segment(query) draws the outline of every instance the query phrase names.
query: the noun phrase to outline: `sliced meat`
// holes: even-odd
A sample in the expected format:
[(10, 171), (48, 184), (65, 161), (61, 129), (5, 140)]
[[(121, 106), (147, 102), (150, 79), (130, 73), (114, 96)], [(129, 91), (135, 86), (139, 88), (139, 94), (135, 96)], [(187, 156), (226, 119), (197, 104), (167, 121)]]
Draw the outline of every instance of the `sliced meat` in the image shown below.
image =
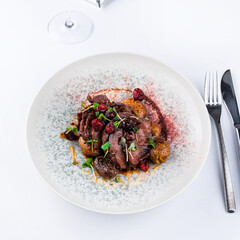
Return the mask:
[(102, 145), (104, 145), (108, 140), (110, 134), (108, 133), (104, 130), (102, 133)]
[(127, 98), (129, 99), (125, 99), (121, 102), (124, 104), (132, 108), (135, 113), (136, 113), (137, 117), (142, 118), (146, 117), (146, 110), (142, 102), (138, 101), (139, 100), (134, 100), (134, 98)]
[(102, 156), (95, 158), (93, 162), (93, 166), (96, 171), (97, 171), (100, 176), (106, 179), (111, 179), (115, 177), (117, 175), (118, 171), (114, 164), (111, 160), (111, 159), (106, 158), (102, 158), (104, 157)]
[(90, 103), (95, 103), (104, 104), (108, 105), (106, 104), (110, 104), (110, 100), (104, 95), (91, 96), (90, 93), (87, 98)]
[(88, 115), (86, 119), (83, 132), (82, 136), (85, 141), (86, 139), (86, 141), (91, 139), (91, 130), (92, 128), (91, 123), (95, 116), (94, 112), (92, 110)]
[(138, 133), (134, 133), (136, 134), (135, 138), (136, 138), (135, 144), (136, 148), (136, 151), (131, 151), (129, 154), (129, 163), (131, 167), (136, 167), (141, 160), (147, 153), (150, 148), (149, 147), (149, 142), (148, 138), (151, 137), (152, 133), (151, 126), (151, 121), (143, 120), (142, 119), (142, 123), (138, 125)]
[(126, 169), (127, 165), (125, 158), (125, 154), (122, 149), (122, 147), (119, 143), (121, 140), (122, 135), (123, 137), (123, 130), (121, 129), (119, 130), (113, 134), (111, 134), (109, 138), (110, 146), (109, 154), (112, 161), (120, 167), (120, 169)]
[(93, 127), (92, 129), (91, 134), (91, 139), (98, 139), (98, 142), (94, 142), (93, 145), (94, 150), (98, 150), (101, 151), (102, 142), (101, 137), (101, 133), (100, 131), (96, 131)]
[(88, 112), (84, 112), (83, 114), (82, 112), (81, 121), (79, 124), (79, 128), (80, 136), (84, 135), (83, 134), (86, 121), (88, 114)]
[(114, 107), (118, 113), (122, 112), (126, 112), (130, 113), (135, 116), (136, 116), (135, 112), (134, 111), (131, 107), (126, 105), (122, 103), (114, 103), (112, 107)]

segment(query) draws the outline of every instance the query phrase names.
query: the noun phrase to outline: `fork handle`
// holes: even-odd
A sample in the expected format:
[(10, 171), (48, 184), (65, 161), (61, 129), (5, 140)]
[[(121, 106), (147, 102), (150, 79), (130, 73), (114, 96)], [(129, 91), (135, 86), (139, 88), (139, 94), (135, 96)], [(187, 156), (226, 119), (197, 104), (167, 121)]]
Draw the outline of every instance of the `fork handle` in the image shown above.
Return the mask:
[(219, 144), (221, 153), (222, 167), (224, 179), (224, 190), (226, 207), (228, 212), (232, 213), (236, 211), (235, 197), (234, 194), (233, 188), (230, 171), (228, 159), (225, 144), (224, 142), (222, 130), (220, 122), (216, 123), (216, 124), (219, 140)]

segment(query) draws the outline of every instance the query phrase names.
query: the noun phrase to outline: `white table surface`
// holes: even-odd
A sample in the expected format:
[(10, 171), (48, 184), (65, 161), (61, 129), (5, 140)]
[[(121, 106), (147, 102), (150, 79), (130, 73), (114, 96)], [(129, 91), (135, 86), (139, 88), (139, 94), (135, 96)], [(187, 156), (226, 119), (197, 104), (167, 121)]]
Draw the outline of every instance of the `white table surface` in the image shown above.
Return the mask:
[[(0, 13), (0, 67), (1, 79), (0, 108), (1, 143), (0, 180), (0, 239), (42, 239), (79, 239), (83, 240), (88, 239), (165, 239), (170, 240), (185, 239), (229, 239), (234, 240), (240, 238), (240, 169), (237, 163), (237, 150), (231, 121), (224, 107), (222, 119), (224, 134), (232, 172), (236, 196), (237, 212), (231, 215), (225, 211), (224, 206), (220, 167), (215, 131), (213, 133), (211, 148), (205, 165), (195, 181), (182, 193), (174, 199), (158, 208), (142, 213), (121, 216), (100, 214), (81, 209), (65, 201), (49, 189), (42, 181), (33, 167), (26, 145), (26, 118), (31, 103), (42, 85), (55, 73), (67, 64), (87, 56), (108, 52), (129, 52), (151, 56), (169, 65), (187, 77), (202, 94), (203, 90), (204, 70), (218, 70), (221, 75), (229, 67), (232, 71), (236, 90), (240, 103), (240, 33), (239, 29), (240, 17), (240, 2), (236, 0), (180, 0), (113, 0), (104, 9), (99, 9), (81, 0), (55, 0), (47, 1), (13, 0), (1, 2)], [(82, 11), (94, 20), (95, 28), (92, 37), (84, 43), (70, 46), (61, 45), (51, 40), (46, 29), (51, 16), (67, 9), (67, 2), (70, 9)]]

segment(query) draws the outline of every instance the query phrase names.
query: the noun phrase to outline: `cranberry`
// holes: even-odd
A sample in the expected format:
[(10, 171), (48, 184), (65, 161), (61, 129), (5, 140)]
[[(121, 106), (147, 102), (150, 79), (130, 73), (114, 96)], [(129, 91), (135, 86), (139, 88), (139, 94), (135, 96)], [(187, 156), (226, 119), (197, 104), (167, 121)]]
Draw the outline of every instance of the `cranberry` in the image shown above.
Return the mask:
[(116, 116), (115, 112), (108, 112), (108, 110), (105, 114), (106, 117), (110, 119), (114, 118)]
[(132, 120), (125, 120), (121, 123), (121, 127), (125, 130), (129, 130), (133, 128), (134, 126), (134, 122), (133, 124)]
[(147, 159), (145, 159), (139, 162), (139, 167), (142, 171), (146, 172), (149, 168), (149, 163)]
[(133, 95), (134, 100), (137, 100), (142, 101), (143, 100), (145, 96), (143, 92), (140, 88), (136, 88), (135, 90), (134, 88)]
[(115, 132), (115, 128), (113, 122), (112, 121), (108, 123), (105, 129), (105, 130), (107, 133), (111, 133)]
[(92, 120), (91, 124), (94, 129), (98, 131), (100, 131), (104, 128), (105, 124), (102, 120), (97, 119), (93, 119), (95, 120)]
[(97, 106), (96, 109), (97, 112), (104, 113), (107, 109), (108, 108), (105, 104), (101, 104)]

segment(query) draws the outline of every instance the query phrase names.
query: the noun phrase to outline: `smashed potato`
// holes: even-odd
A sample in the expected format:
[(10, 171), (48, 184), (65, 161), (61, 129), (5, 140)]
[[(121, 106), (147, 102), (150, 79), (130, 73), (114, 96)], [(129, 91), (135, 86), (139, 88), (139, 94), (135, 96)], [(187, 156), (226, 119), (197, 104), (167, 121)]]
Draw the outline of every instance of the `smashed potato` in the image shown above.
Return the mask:
[(155, 148), (152, 148), (150, 151), (149, 159), (153, 162), (158, 164), (166, 161), (170, 153), (170, 148), (168, 143), (166, 142), (168, 141), (160, 141), (162, 142), (157, 142)]
[(159, 139), (161, 136), (161, 130), (162, 130), (160, 125), (156, 123), (153, 122), (152, 125), (152, 132), (153, 136), (155, 139)]
[(134, 99), (135, 98), (127, 98), (129, 99), (125, 99), (120, 103), (122, 103), (132, 108), (136, 114), (138, 118), (145, 118), (146, 116), (146, 110), (144, 106), (141, 102), (137, 100), (136, 102)]
[(91, 157), (98, 156), (102, 153), (101, 152), (100, 149), (95, 149), (93, 148), (91, 143), (86, 142), (82, 137), (80, 137), (78, 143), (79, 141), (79, 145), (81, 148), (82, 152), (86, 155)]

